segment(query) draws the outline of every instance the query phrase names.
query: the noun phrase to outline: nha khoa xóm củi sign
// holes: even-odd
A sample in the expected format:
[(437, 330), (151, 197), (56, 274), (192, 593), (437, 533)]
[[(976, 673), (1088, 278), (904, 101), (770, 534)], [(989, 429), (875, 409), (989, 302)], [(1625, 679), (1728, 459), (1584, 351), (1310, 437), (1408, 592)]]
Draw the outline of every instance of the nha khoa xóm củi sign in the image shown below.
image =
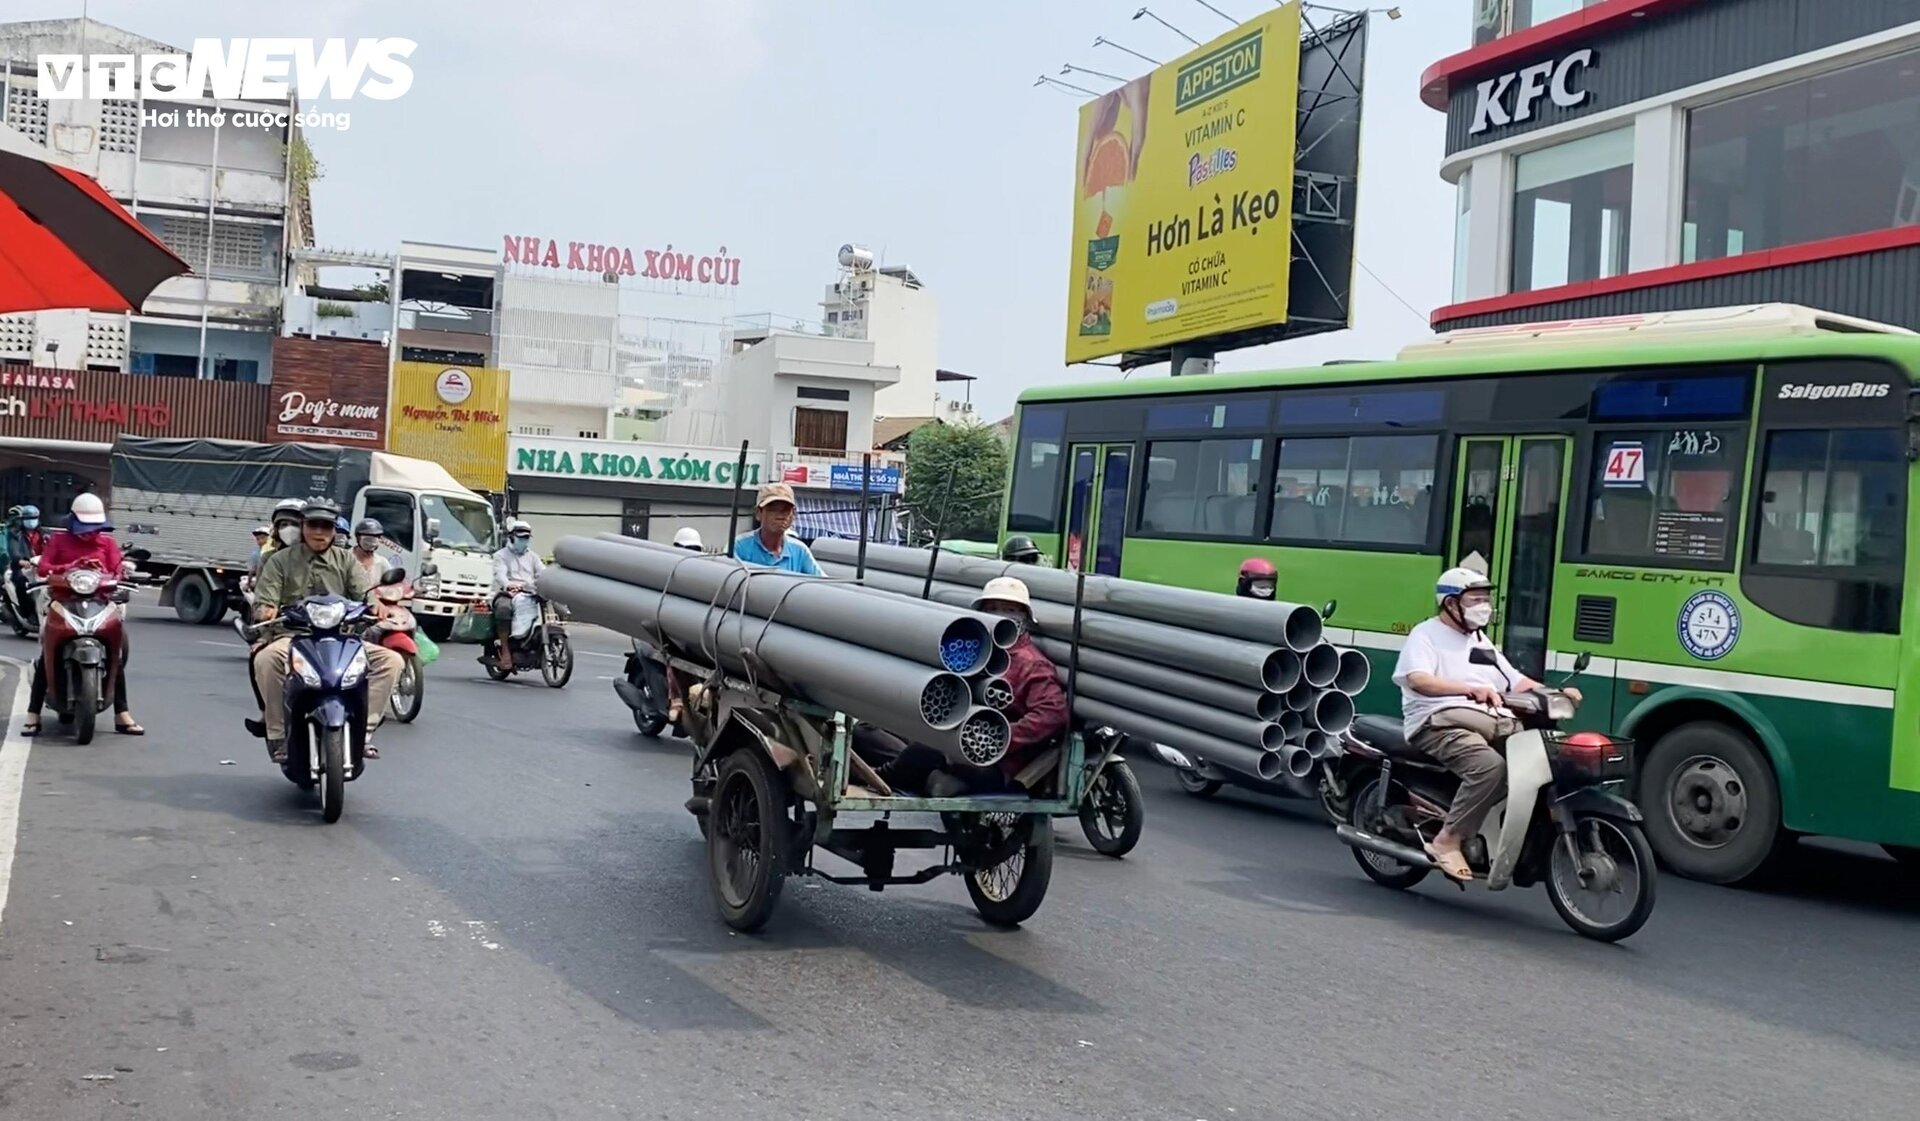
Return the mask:
[[(672, 484), (683, 483), (719, 487), (733, 487), (737, 462), (733, 459), (644, 451), (593, 451), (575, 448), (519, 445), (515, 449), (510, 471), (515, 474), (531, 474), (580, 478), (603, 478)], [(761, 483), (761, 464), (750, 459), (739, 485), (756, 488)]]

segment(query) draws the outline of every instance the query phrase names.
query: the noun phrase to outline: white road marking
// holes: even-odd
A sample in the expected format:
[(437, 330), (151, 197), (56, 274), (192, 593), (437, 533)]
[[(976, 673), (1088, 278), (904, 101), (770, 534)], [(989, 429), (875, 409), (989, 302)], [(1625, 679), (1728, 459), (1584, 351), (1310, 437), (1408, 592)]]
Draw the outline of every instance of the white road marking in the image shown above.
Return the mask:
[(586, 656), (605, 658), (609, 659), (624, 660), (627, 655), (621, 654), (613, 654), (583, 650), (577, 652)]
[(245, 645), (240, 643), (212, 640), (198, 640), (200, 644), (221, 647), (237, 649), (246, 649)]
[(17, 839), (19, 805), (32, 740), (19, 734), (29, 698), (31, 669), (28, 664), (13, 658), (0, 657), (20, 673), (4, 741), (0, 743), (0, 918), (3, 918), (8, 895)]

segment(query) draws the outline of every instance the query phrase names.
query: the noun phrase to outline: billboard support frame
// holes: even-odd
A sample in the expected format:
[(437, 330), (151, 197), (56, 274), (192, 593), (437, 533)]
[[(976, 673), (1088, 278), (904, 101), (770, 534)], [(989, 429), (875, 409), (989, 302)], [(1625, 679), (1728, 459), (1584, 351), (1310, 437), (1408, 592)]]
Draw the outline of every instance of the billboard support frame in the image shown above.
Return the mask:
[[(1351, 326), (1354, 231), (1358, 181), (1358, 136), (1364, 92), (1364, 69), (1370, 13), (1345, 10), (1323, 25), (1316, 25), (1307, 13), (1311, 10), (1332, 11), (1323, 5), (1301, 5), (1301, 57), (1290, 232), (1295, 266), (1291, 273), (1288, 317), (1285, 323), (1188, 340), (1178, 345), (1121, 353), (1118, 364), (1123, 371), (1162, 362), (1171, 362), (1173, 376), (1179, 376), (1190, 359), (1212, 357), (1220, 352), (1345, 329)], [(1315, 168), (1313, 158), (1322, 144), (1351, 125), (1352, 160), (1332, 156), (1337, 165), (1330, 169)], [(1322, 73), (1310, 73), (1305, 63), (1308, 51), (1320, 48), (1330, 63)], [(1309, 295), (1319, 315), (1293, 309), (1301, 295)], [(1345, 256), (1335, 269), (1328, 256)], [(1351, 70), (1346, 63), (1350, 54), (1358, 60)], [(1310, 242), (1330, 242), (1317, 250)]]

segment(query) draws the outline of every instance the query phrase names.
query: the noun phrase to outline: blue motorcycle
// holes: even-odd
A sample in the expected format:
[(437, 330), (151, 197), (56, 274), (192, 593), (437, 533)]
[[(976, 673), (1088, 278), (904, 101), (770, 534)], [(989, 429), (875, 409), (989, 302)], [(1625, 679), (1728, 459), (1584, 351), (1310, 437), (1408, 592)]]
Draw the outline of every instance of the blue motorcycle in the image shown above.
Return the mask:
[[(319, 789), (323, 822), (336, 823), (344, 809), (344, 785), (364, 772), (368, 716), (368, 654), (360, 632), (373, 621), (370, 606), (337, 596), (311, 596), (283, 611), (273, 622), (292, 635), (284, 693), (287, 752), (282, 768), (287, 778), (304, 789)], [(383, 585), (402, 582), (405, 572), (394, 568), (380, 581)], [(250, 627), (250, 642), (267, 628)], [(250, 721), (249, 728), (262, 736), (265, 729)]]

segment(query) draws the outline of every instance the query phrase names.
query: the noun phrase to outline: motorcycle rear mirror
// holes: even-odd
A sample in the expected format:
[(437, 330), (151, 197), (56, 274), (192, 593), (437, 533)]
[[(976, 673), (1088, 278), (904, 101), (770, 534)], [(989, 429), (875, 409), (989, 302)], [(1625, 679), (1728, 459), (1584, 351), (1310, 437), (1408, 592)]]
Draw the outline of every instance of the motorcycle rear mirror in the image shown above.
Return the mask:
[(124, 586), (115, 589), (112, 595), (112, 599), (114, 603), (123, 605), (129, 603), (132, 597), (132, 589)]
[(1592, 656), (1590, 651), (1583, 651), (1576, 658), (1573, 668), (1573, 673), (1577, 675), (1586, 671), (1592, 662)]
[(134, 548), (123, 552), (123, 558), (138, 562), (144, 562), (151, 559), (151, 552), (143, 548)]
[(1326, 602), (1321, 611), (1321, 617), (1323, 622), (1332, 618), (1337, 607), (1337, 598)]
[(1469, 662), (1474, 665), (1495, 666), (1499, 664), (1497, 654), (1491, 646), (1476, 646), (1469, 651)]
[(380, 582), (381, 586), (391, 586), (405, 582), (407, 576), (404, 568), (396, 567), (389, 569), (381, 578)]

